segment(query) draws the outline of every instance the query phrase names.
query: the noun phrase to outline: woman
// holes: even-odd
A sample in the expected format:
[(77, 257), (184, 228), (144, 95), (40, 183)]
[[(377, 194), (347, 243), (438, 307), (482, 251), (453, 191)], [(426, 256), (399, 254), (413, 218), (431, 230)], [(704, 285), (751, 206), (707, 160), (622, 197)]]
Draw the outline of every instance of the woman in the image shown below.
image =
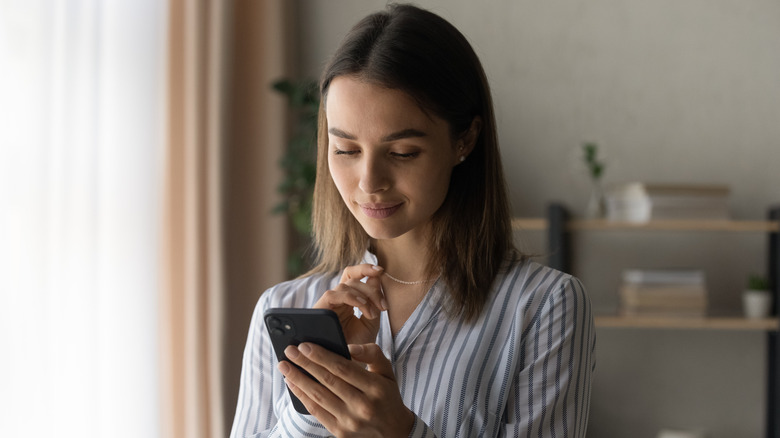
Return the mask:
[[(322, 75), (317, 174), (313, 219), (319, 261), (313, 271), (301, 278), (275, 286), (262, 295), (255, 311), (246, 347), (233, 437), (304, 436), (584, 436), (587, 422), (595, 340), (589, 302), (581, 283), (575, 278), (531, 262), (513, 248), (510, 215), (500, 159), (490, 92), (480, 62), (465, 38), (442, 18), (413, 6), (394, 5), (361, 21), (351, 30)], [(319, 380), (319, 384), (286, 362), (277, 363), (261, 320), (263, 312), (270, 307), (309, 307), (333, 309), (338, 315), (350, 346), (351, 362), (310, 343), (286, 348), (286, 356)], [(312, 416), (298, 414), (292, 407), (285, 385), (301, 400)]]

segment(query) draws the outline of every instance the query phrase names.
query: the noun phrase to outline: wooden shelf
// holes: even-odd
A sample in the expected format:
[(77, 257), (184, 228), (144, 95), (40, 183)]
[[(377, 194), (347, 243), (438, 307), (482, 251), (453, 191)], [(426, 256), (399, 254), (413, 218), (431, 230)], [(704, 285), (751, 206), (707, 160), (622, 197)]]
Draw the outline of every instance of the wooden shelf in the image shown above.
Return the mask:
[(519, 230), (534, 230), (538, 231), (547, 229), (547, 220), (542, 218), (516, 218), (512, 219), (512, 229)]
[(736, 330), (777, 331), (780, 326), (779, 318), (755, 319), (748, 319), (736, 316), (732, 317), (664, 317), (603, 315), (594, 317), (595, 326), (606, 328), (637, 328), (660, 329), (703, 329)]
[[(569, 231), (592, 230), (621, 230), (692, 231), (715, 231), (738, 232), (780, 232), (780, 223), (771, 221), (704, 220), (656, 220), (645, 223), (620, 222), (604, 220), (570, 220), (566, 227)], [(517, 230), (534, 231), (547, 230), (547, 220), (537, 218), (514, 218), (512, 222), (513, 228)]]

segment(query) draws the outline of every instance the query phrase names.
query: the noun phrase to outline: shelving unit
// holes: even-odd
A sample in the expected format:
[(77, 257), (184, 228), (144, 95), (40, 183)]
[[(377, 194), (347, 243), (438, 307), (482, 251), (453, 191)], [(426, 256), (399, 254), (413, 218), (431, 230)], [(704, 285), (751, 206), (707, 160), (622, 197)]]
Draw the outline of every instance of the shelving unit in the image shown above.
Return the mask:
[(743, 330), (776, 331), (780, 325), (778, 318), (770, 318), (757, 320), (738, 317), (729, 317), (711, 316), (700, 318), (647, 317), (635, 316), (630, 317), (597, 315), (594, 319), (596, 327), (625, 328), (653, 328), (676, 329), (701, 329), (724, 330)]
[[(567, 222), (566, 231), (600, 230), (605, 231), (615, 230), (660, 231), (712, 231), (735, 232), (780, 232), (780, 223), (772, 221), (746, 221), (724, 220), (669, 220), (653, 221), (645, 223), (615, 222), (606, 220), (572, 220)], [(542, 231), (548, 229), (548, 220), (539, 218), (515, 218), (512, 222), (514, 228), (518, 230), (529, 230)]]
[(774, 299), (772, 317), (760, 320), (747, 319), (742, 317), (714, 315), (698, 318), (687, 318), (599, 315), (594, 316), (597, 328), (636, 329), (675, 329), (746, 330), (765, 331), (767, 335), (767, 352), (768, 364), (766, 437), (780, 438), (780, 334), (780, 322), (778, 310), (780, 292), (780, 206), (769, 209), (767, 221), (705, 220), (658, 220), (640, 224), (602, 220), (571, 220), (566, 209), (560, 203), (549, 206), (547, 218), (518, 218), (513, 220), (513, 229), (520, 231), (542, 231), (547, 233), (547, 243), (550, 256), (548, 265), (565, 272), (571, 272), (571, 250), (570, 237), (571, 233), (620, 231), (655, 232), (678, 231), (690, 232), (767, 233), (769, 242), (767, 259), (769, 283)]

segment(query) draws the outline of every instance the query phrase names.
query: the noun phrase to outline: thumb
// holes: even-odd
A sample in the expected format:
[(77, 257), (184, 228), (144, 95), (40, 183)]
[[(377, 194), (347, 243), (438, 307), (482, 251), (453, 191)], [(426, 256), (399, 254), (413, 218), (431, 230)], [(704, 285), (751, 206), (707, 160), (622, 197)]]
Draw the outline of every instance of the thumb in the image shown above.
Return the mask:
[(393, 371), (391, 362), (387, 359), (378, 345), (374, 343), (366, 344), (351, 344), (348, 346), (352, 359), (366, 364), (369, 371), (395, 381), (395, 376)]
[(358, 265), (350, 266), (344, 269), (340, 283), (346, 283), (348, 280), (353, 279), (359, 280), (365, 277), (379, 277), (383, 271), (382, 267), (376, 265), (366, 264), (362, 264)]

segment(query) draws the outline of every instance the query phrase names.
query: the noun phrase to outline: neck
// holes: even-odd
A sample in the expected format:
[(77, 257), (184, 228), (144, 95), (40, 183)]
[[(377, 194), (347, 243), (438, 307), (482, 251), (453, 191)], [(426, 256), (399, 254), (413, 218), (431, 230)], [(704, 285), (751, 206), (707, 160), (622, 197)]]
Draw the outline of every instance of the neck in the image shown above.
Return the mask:
[(431, 275), (428, 271), (428, 249), (425, 243), (415, 239), (404, 239), (403, 236), (398, 238), (390, 240), (378, 240), (373, 242), (379, 265), (383, 267), (385, 271), (395, 278), (408, 282), (414, 282), (430, 279)]

